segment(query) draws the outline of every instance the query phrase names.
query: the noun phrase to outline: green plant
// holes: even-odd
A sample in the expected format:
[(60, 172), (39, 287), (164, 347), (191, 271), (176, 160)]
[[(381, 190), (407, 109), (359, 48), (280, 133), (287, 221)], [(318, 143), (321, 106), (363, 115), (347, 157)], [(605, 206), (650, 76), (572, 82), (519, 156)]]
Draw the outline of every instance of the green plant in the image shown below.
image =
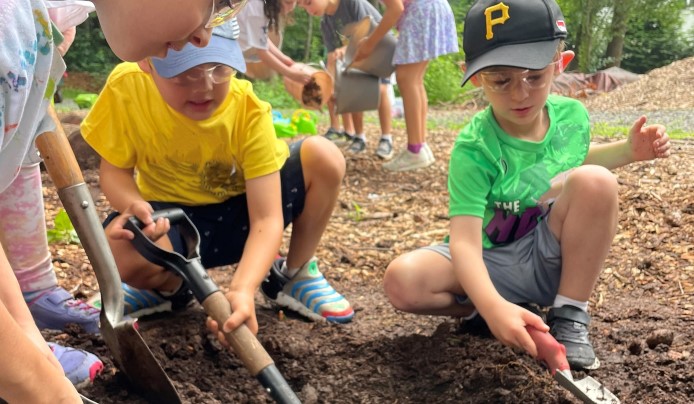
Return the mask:
[(464, 93), (461, 87), (461, 84), (463, 75), (459, 67), (461, 59), (461, 54), (450, 54), (432, 60), (429, 65), (424, 79), (424, 83), (427, 93), (429, 105), (453, 103), (461, 101)]
[(54, 219), (54, 228), (47, 230), (47, 238), (49, 243), (61, 243), (80, 244), (79, 238), (73, 226), (67, 213), (64, 209), (61, 209)]
[(351, 212), (350, 216), (354, 221), (359, 222), (363, 220), (364, 216), (364, 212), (360, 205), (352, 200), (352, 204), (354, 208), (354, 212)]
[(268, 81), (257, 80), (253, 81), (253, 89), (258, 98), (271, 104), (274, 109), (297, 109), (302, 107), (289, 93), (285, 88), (282, 79), (277, 76)]
[(68, 71), (75, 71), (108, 74), (120, 61), (111, 50), (101, 29), (96, 13), (92, 13), (87, 20), (77, 27), (77, 34), (73, 43), (64, 58), (67, 66)]

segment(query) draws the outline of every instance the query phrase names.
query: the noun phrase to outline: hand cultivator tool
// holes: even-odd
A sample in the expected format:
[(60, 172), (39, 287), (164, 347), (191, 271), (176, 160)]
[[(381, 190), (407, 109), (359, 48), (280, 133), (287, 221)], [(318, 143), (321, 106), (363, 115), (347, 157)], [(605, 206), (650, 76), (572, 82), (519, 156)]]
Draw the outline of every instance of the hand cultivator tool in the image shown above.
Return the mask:
[(84, 181), (78, 164), (53, 108), (49, 111), (56, 125), (56, 132), (44, 132), (38, 137), (36, 142), (48, 172), (56, 187), (61, 201), (80, 239), (82, 245), (94, 269), (102, 298), (102, 308), (100, 318), (101, 335), (109, 348), (118, 368), (124, 372), (134, 386), (140, 389), (152, 402), (173, 403), (181, 403), (178, 393), (137, 330), (137, 320), (123, 319), (123, 295), (119, 274), (91, 195)]
[(559, 343), (551, 334), (540, 331), (528, 325), (526, 328), (536, 345), (538, 353), (536, 360), (544, 363), (559, 384), (585, 403), (592, 404), (619, 404), (620, 400), (612, 393), (600, 383), (592, 377), (588, 376), (580, 380), (574, 380), (566, 356), (566, 350), (565, 346)]
[[(131, 216), (124, 226), (135, 234), (133, 244), (139, 253), (151, 262), (173, 271), (182, 278), (204, 308), (207, 314), (221, 326), (231, 314), (231, 308), (227, 299), (207, 273), (201, 262), (199, 251), (200, 236), (194, 225), (181, 209), (168, 209), (155, 212), (152, 216), (155, 221), (162, 216), (168, 218), (172, 225), (177, 225), (187, 248), (187, 258), (175, 252), (163, 250), (141, 232), (141, 222), (136, 218)], [(278, 403), (300, 403), (298, 398), (278, 370), (273, 361), (257, 339), (246, 326), (243, 325), (228, 333), (224, 333), (225, 338), (251, 374), (257, 378), (271, 397)]]

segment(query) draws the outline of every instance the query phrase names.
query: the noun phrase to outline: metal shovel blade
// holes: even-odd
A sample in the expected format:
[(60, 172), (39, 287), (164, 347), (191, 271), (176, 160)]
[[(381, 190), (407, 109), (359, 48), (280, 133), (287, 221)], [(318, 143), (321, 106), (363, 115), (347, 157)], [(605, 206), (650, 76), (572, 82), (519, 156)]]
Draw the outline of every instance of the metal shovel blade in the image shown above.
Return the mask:
[(123, 295), (119, 273), (90, 193), (84, 181), (78, 164), (54, 110), (50, 108), (49, 112), (56, 125), (56, 132), (44, 132), (37, 139), (36, 143), (48, 172), (56, 187), (61, 201), (77, 233), (95, 272), (102, 298), (102, 307), (100, 319), (101, 334), (119, 368), (125, 373), (134, 386), (138, 387), (152, 402), (181, 403), (180, 398), (173, 385), (155, 358), (138, 332), (134, 320), (123, 320)]
[(566, 355), (566, 350), (565, 346), (559, 343), (551, 334), (540, 331), (531, 326), (526, 326), (526, 329), (533, 340), (536, 346), (538, 353), (536, 359), (545, 364), (559, 384), (585, 403), (594, 404), (619, 404), (620, 400), (604, 386), (596, 380), (588, 376), (583, 379), (574, 381)]
[(588, 376), (580, 380), (574, 380), (569, 370), (561, 371), (557, 370), (554, 376), (555, 380), (562, 386), (568, 390), (585, 403), (599, 404), (619, 404), (620, 400), (612, 393), (600, 383), (592, 377)]

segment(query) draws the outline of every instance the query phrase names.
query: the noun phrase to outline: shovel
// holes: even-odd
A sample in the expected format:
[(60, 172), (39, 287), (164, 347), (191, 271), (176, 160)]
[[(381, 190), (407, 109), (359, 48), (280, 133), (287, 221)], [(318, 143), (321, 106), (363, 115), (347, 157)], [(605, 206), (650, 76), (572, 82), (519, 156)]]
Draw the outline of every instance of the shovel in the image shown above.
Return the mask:
[(574, 380), (566, 356), (566, 350), (565, 346), (561, 344), (549, 333), (542, 332), (531, 326), (526, 326), (526, 329), (535, 343), (538, 351), (537, 360), (545, 364), (555, 379), (559, 384), (585, 403), (592, 404), (619, 404), (620, 400), (604, 386), (592, 377), (588, 376), (580, 380)]
[[(175, 252), (163, 250), (142, 233), (140, 220), (133, 216), (123, 226), (134, 233), (135, 237), (132, 242), (137, 251), (149, 261), (174, 272), (183, 279), (207, 314), (221, 326), (231, 314), (231, 308), (227, 299), (207, 273), (201, 262), (199, 251), (200, 236), (193, 223), (182, 210), (176, 208), (160, 210), (153, 213), (151, 218), (155, 221), (162, 217), (168, 218), (172, 225), (177, 225), (188, 252), (188, 258)], [(262, 384), (269, 395), (278, 403), (301, 403), (298, 398), (276, 367), (272, 359), (246, 325), (242, 325), (232, 331), (224, 333), (225, 339), (253, 376)]]
[(36, 143), (49, 175), (57, 188), (59, 197), (79, 237), (83, 247), (94, 269), (102, 298), (102, 309), (100, 315), (100, 324), (101, 334), (113, 357), (118, 368), (124, 372), (134, 386), (140, 389), (151, 402), (174, 403), (182, 403), (178, 393), (137, 330), (137, 320), (123, 319), (123, 309), (124, 303), (120, 277), (103, 228), (90, 193), (83, 179), (81, 171), (55, 112), (51, 106), (48, 112), (56, 124), (56, 132), (45, 132), (38, 136)]

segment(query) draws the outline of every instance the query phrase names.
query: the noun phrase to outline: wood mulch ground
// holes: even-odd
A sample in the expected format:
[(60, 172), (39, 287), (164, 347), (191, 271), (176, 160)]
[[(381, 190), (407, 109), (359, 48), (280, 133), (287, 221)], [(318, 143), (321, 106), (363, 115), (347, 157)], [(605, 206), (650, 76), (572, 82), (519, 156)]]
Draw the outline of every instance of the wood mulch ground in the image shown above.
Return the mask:
[[(348, 170), (335, 212), (317, 253), (323, 273), (357, 308), (355, 320), (346, 326), (306, 322), (289, 313), (279, 313), (258, 294), (259, 339), (281, 372), (304, 403), (443, 403), (522, 402), (567, 403), (578, 402), (528, 355), (509, 349), (483, 334), (472, 333), (452, 318), (409, 315), (391, 308), (380, 286), (386, 265), (397, 255), (441, 240), (448, 227), (446, 181), (449, 151), (458, 130), (444, 123), (431, 129), (428, 140), (438, 160), (432, 167), (414, 172), (392, 173), (382, 170), (371, 143), (367, 155), (347, 158)], [(674, 141), (675, 151), (669, 159), (635, 164), (614, 171), (620, 185), (620, 225), (603, 273), (591, 299), (591, 333), (602, 367), (589, 373), (573, 372), (577, 379), (588, 374), (601, 382), (625, 403), (689, 403), (694, 401), (694, 341), (694, 254), (694, 141)], [(202, 308), (194, 307), (179, 314), (140, 319), (140, 332), (186, 403), (259, 403), (271, 401), (234, 355), (224, 350), (205, 330)], [(47, 338), (92, 351), (105, 360), (105, 371), (81, 393), (101, 403), (145, 403), (145, 399), (113, 364), (113, 359), (101, 336), (88, 336), (76, 327), (63, 332), (46, 332)], [(56, 244), (51, 246), (60, 283), (77, 296), (87, 297), (99, 290), (90, 264), (79, 245)], [(98, 175), (94, 169), (84, 169), (84, 178), (92, 189), (99, 213), (104, 216), (109, 208), (98, 188)], [(49, 220), (54, 217), (61, 205), (49, 178), (45, 178), (45, 196)], [(223, 290), (228, 283), (234, 268), (226, 267), (209, 271)], [(437, 123), (437, 116), (456, 119), (456, 111), (432, 112), (432, 120)], [(404, 130), (395, 129), (395, 145), (404, 144)], [(377, 125), (367, 125), (369, 139), (377, 139)]]

